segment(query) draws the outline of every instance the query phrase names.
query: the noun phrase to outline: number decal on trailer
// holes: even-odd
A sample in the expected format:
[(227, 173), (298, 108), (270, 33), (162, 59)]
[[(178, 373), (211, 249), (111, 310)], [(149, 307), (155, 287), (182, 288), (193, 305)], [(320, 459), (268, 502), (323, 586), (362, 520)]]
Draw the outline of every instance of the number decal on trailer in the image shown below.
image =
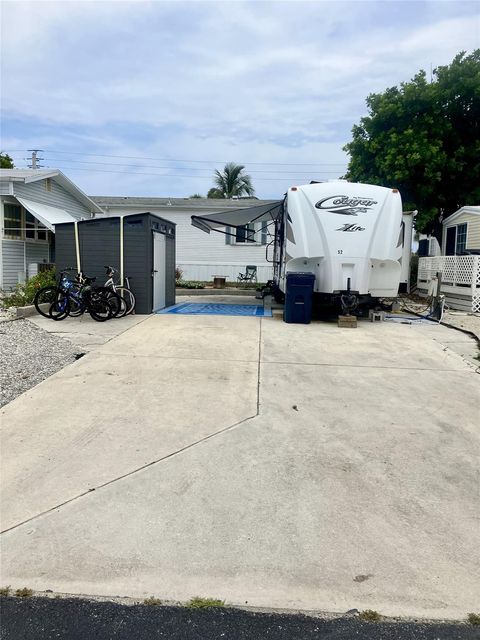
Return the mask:
[(343, 250), (340, 249), (336, 252), (339, 254), (343, 254)]

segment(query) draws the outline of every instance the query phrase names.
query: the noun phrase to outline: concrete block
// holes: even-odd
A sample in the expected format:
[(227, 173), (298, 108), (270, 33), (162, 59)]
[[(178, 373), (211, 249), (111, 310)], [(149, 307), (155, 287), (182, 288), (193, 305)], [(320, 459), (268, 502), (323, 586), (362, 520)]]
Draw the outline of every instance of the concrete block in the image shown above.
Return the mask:
[(338, 326), (342, 328), (357, 328), (357, 318), (354, 316), (346, 315), (348, 316), (338, 316)]
[(372, 322), (381, 322), (385, 320), (385, 312), (381, 311), (378, 311), (370, 309), (369, 314), (369, 320)]

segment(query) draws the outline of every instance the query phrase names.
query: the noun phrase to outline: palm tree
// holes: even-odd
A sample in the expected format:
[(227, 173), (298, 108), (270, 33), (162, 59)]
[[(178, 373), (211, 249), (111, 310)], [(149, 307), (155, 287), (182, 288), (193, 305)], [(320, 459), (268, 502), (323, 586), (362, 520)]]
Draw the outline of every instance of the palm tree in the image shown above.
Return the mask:
[(222, 194), (224, 198), (231, 198), (234, 196), (240, 196), (244, 195), (253, 196), (255, 191), (251, 183), (251, 177), (243, 173), (245, 167), (232, 162), (226, 164), (222, 173), (215, 169), (214, 180), (215, 189)]

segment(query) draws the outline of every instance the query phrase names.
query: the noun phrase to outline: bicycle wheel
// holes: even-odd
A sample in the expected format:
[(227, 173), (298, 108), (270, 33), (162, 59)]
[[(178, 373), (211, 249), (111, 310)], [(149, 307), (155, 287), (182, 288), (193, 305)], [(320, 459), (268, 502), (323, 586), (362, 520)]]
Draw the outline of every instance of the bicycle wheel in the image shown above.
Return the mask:
[(49, 313), (50, 307), (55, 300), (59, 289), (55, 286), (48, 286), (41, 289), (35, 294), (34, 301), (34, 305), (38, 313), (44, 317), (48, 318), (50, 317)]
[(108, 302), (112, 309), (112, 317), (121, 317), (126, 309), (126, 304), (119, 294), (107, 287), (99, 287), (93, 290), (95, 294)]
[(59, 321), (63, 320), (69, 315), (70, 307), (68, 294), (60, 290), (58, 290), (56, 297), (49, 309), (49, 317), (54, 320)]
[(113, 312), (112, 308), (106, 299), (104, 299), (100, 296), (95, 296), (93, 295), (89, 301), (88, 306), (88, 311), (91, 317), (95, 320), (99, 322), (103, 322), (108, 320), (112, 318)]
[(116, 291), (126, 303), (126, 310), (124, 315), (129, 315), (135, 310), (136, 302), (135, 296), (131, 290), (126, 287), (120, 286), (121, 287), (116, 287)]

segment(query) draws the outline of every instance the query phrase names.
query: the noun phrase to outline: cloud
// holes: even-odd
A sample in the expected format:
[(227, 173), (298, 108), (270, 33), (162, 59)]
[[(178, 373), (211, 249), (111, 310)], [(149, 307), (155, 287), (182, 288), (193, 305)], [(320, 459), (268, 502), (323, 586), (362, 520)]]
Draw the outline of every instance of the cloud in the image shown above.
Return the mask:
[[(365, 96), (411, 78), (419, 69), (448, 63), (461, 48), (469, 50), (480, 46), (478, 4), (465, 2), (17, 2), (3, 2), (2, 39), (2, 105), (7, 131), (13, 140), (23, 140), (22, 149), (31, 146), (137, 156), (282, 162), (346, 162), (341, 147), (349, 138), (351, 126), (365, 113)], [(206, 179), (171, 181), (176, 192), (205, 191)], [(145, 176), (135, 184), (164, 193), (162, 184)]]

